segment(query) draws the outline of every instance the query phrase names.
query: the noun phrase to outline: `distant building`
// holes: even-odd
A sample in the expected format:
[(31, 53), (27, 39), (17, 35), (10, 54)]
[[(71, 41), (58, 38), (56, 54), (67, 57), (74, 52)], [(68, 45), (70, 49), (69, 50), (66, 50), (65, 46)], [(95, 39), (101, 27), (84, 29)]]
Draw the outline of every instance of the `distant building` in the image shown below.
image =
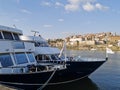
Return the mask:
[(95, 40), (86, 40), (82, 37), (78, 38), (71, 38), (70, 41), (70, 45), (95, 45)]
[(116, 41), (120, 40), (120, 36), (113, 36), (109, 37), (109, 40), (112, 42), (118, 42)]
[(70, 42), (74, 42), (79, 41), (79, 42), (83, 41), (83, 38), (72, 38), (71, 37)]
[[(78, 35), (74, 35), (67, 37), (66, 38), (66, 45), (69, 46), (77, 46), (84, 45), (82, 46), (87, 45), (102, 45), (108, 43), (112, 45), (116, 45), (118, 42), (118, 46), (120, 46), (120, 36), (115, 34), (113, 34), (110, 32), (105, 32), (107, 33), (103, 32), (102, 33), (90, 34)], [(60, 46), (61, 47), (63, 43), (64, 40), (60, 39), (55, 39), (57, 40), (51, 40), (50, 43), (52, 46)]]
[(120, 40), (118, 40), (118, 47), (120, 47)]

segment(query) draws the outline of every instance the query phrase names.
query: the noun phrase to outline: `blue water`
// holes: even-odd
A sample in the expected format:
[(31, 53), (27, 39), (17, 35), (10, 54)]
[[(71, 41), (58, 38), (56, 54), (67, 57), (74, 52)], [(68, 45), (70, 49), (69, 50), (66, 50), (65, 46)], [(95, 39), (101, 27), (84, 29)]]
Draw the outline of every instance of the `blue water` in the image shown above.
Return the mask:
[(96, 83), (100, 90), (120, 90), (120, 53), (118, 52), (117, 52), (113, 55), (109, 55), (109, 60), (105, 63), (97, 70), (92, 74), (90, 75), (90, 79), (95, 83)]

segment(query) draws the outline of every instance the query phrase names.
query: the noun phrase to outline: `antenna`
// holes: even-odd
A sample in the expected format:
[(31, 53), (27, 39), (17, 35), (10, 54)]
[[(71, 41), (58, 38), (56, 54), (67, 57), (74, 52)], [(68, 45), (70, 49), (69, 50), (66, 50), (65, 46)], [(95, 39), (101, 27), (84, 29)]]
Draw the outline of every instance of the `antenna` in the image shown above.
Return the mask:
[(32, 30), (30, 31), (35, 33), (34, 34), (33, 41), (35, 41), (35, 39), (36, 33), (40, 33), (37, 31)]

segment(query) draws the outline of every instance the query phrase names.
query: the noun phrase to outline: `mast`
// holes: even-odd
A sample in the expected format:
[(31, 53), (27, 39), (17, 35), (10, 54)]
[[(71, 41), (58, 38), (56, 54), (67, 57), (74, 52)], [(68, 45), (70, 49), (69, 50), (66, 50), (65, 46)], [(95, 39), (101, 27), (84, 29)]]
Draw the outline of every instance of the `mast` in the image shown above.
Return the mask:
[(66, 48), (66, 39), (64, 42), (64, 47), (65, 51), (64, 49), (65, 59), (65, 63), (67, 59)]
[(34, 41), (36, 34), (40, 32), (32, 30), (30, 31), (34, 33), (34, 36), (33, 41)]

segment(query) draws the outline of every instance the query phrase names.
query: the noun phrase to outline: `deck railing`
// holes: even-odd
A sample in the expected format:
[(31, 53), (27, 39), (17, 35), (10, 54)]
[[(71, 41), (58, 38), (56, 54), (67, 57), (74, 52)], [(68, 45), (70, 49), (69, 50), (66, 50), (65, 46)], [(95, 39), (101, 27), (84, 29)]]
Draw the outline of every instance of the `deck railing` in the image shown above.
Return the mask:
[(52, 63), (40, 63), (39, 65), (39, 63), (36, 65), (32, 64), (32, 65), (23, 66), (19, 66), (5, 67), (0, 67), (0, 74), (19, 74), (30, 73), (34, 72), (32, 73), (39, 72), (50, 71), (54, 71), (54, 70), (59, 68), (60, 69), (66, 69), (65, 65), (56, 64)]
[(13, 74), (14, 73), (16, 74), (19, 73), (17, 74), (22, 73), (26, 73), (27, 71), (27, 66), (13, 66), (15, 67), (11, 66), (13, 67), (0, 67), (0, 74)]

